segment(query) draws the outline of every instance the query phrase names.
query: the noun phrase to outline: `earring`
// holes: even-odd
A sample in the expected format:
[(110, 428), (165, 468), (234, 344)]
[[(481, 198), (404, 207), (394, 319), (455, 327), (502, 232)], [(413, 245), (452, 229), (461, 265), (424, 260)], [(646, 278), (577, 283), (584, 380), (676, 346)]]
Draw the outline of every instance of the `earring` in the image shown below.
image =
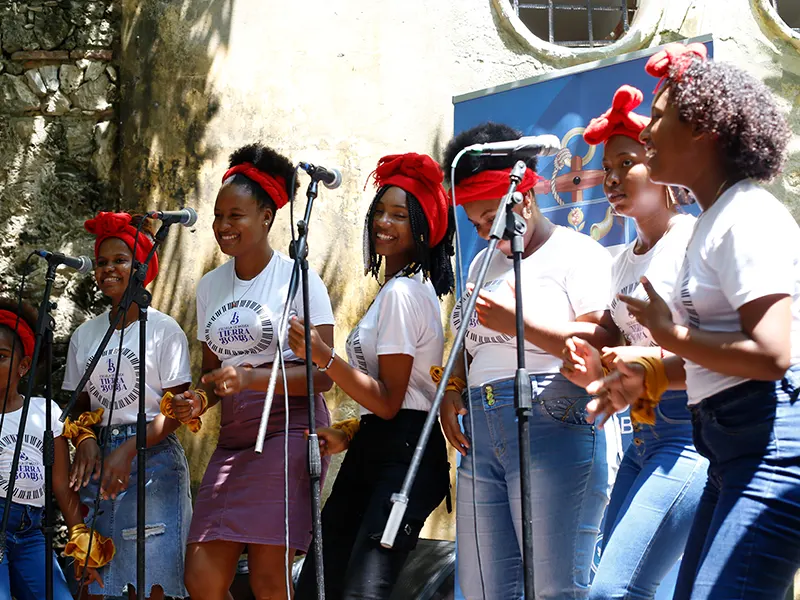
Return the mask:
[(532, 209), (529, 207), (523, 207), (522, 214), (523, 218), (527, 220), (531, 218), (532, 214)]

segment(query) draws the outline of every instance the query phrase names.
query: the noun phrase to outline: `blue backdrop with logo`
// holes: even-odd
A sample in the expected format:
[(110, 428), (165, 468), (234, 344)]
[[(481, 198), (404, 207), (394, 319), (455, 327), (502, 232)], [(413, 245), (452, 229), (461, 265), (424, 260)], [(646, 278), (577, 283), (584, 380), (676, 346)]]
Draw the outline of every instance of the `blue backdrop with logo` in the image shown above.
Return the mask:
[[(561, 140), (562, 150), (554, 157), (540, 158), (536, 171), (545, 179), (535, 187), (537, 203), (544, 213), (556, 224), (572, 228), (591, 236), (613, 252), (635, 237), (635, 230), (627, 219), (613, 214), (603, 192), (602, 146), (593, 147), (584, 142), (582, 134), (589, 121), (609, 109), (614, 92), (623, 84), (633, 85), (644, 92), (644, 101), (636, 111), (648, 116), (657, 80), (644, 72), (646, 60), (659, 49), (653, 48), (598, 63), (557, 71), (547, 75), (454, 98), (454, 131), (458, 133), (486, 121), (505, 123), (519, 130), (526, 136), (554, 134)], [(460, 272), (466, 274), (473, 258), (487, 243), (477, 237), (462, 208), (457, 210), (460, 239)], [(656, 600), (669, 600), (672, 596), (677, 566), (659, 589)], [(624, 448), (632, 440), (632, 431), (629, 416), (619, 415)], [(713, 48), (710, 36), (693, 40), (705, 43), (711, 56)], [(683, 209), (693, 214), (698, 213), (695, 205)], [(463, 598), (457, 589), (456, 598)]]

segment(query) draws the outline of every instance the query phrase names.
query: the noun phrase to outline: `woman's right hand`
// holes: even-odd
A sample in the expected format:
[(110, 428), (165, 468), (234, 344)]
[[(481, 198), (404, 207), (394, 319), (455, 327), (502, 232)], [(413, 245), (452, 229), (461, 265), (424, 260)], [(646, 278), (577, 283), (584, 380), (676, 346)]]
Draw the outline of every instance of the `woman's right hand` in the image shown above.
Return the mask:
[(603, 367), (600, 354), (596, 348), (581, 338), (573, 337), (567, 339), (562, 354), (563, 361), (561, 371), (562, 375), (575, 385), (585, 388), (593, 382), (603, 377)]
[(464, 434), (458, 422), (458, 415), (467, 415), (467, 410), (463, 403), (461, 393), (452, 390), (446, 392), (442, 401), (440, 408), (440, 420), (443, 431), (449, 443), (460, 453), (465, 457), (470, 446), (469, 441)]
[(172, 405), (174, 414), (177, 420), (183, 423), (187, 423), (193, 419), (200, 416), (203, 407), (201, 398), (190, 389), (182, 393), (174, 395), (172, 399)]
[[(322, 427), (317, 429), (320, 453), (321, 457), (329, 456), (335, 454), (340, 453), (348, 449), (350, 441), (347, 435), (344, 431), (330, 427)], [(308, 430), (305, 430), (305, 436), (308, 437)]]
[(645, 370), (643, 366), (637, 363), (619, 361), (615, 363), (615, 369), (606, 376), (594, 381), (586, 388), (587, 392), (596, 397), (587, 404), (590, 422), (595, 422), (600, 419), (598, 426), (601, 430), (607, 420), (614, 414), (626, 408), (635, 402), (643, 395), (645, 387)]
[(95, 472), (99, 473), (100, 459), (101, 453), (96, 439), (91, 438), (87, 438), (78, 445), (70, 472), (70, 479), (69, 488), (76, 492), (87, 485)]

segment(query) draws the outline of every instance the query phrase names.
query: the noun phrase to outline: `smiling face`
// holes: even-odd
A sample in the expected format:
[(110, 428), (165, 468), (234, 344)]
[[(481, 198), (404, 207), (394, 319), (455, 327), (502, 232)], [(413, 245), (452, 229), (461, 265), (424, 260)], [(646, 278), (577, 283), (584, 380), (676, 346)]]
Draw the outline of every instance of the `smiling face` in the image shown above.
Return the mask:
[(669, 100), (670, 89), (666, 86), (655, 98), (651, 108), (651, 123), (641, 132), (640, 139), (645, 146), (647, 163), (652, 181), (667, 185), (677, 185), (690, 188), (698, 173), (702, 173), (709, 159), (705, 154), (705, 144), (698, 144), (698, 136), (695, 136), (691, 124), (680, 119), (677, 107)]
[(403, 189), (392, 185), (375, 202), (371, 224), (370, 235), (376, 254), (387, 257), (395, 257), (408, 256), (409, 262), (414, 253), (415, 248), (409, 214), (407, 195)]
[(118, 304), (121, 300), (130, 278), (132, 266), (132, 251), (125, 242), (118, 238), (108, 238), (102, 242), (98, 250), (95, 266), (95, 278), (99, 288), (104, 295), (111, 299), (113, 304)]
[(216, 239), (221, 251), (229, 256), (235, 257), (246, 253), (252, 249), (265, 243), (273, 216), (271, 209), (261, 207), (256, 199), (245, 187), (228, 183), (224, 183), (219, 192), (215, 203), (213, 229)]
[(614, 210), (617, 214), (636, 219), (647, 217), (661, 210), (667, 210), (666, 190), (664, 186), (652, 182), (646, 162), (645, 146), (625, 135), (614, 135), (604, 144), (603, 168), (605, 173), (604, 192)]

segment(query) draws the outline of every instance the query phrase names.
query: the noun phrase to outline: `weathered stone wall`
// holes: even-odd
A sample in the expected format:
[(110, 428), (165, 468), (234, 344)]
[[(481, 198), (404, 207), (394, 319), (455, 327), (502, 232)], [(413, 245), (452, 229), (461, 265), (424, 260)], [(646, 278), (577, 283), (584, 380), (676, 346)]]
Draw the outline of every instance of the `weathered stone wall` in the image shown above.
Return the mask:
[[(91, 254), (88, 237), (80, 234), (83, 222), (91, 212), (103, 207), (111, 209), (119, 205), (119, 171), (117, 155), (117, 119), (116, 112), (118, 73), (113, 56), (119, 40), (119, 6), (110, 0), (88, 2), (75, 0), (32, 0), (0, 3), (0, 204), (0, 291), (6, 294), (15, 292), (25, 259), (34, 247), (79, 254)], [(63, 343), (72, 328), (97, 309), (98, 299), (90, 278), (74, 278), (67, 272), (57, 277), (55, 296), (59, 301), (57, 362), (63, 362)], [(41, 296), (44, 269), (39, 268), (29, 276), (27, 297), (37, 301)]]

